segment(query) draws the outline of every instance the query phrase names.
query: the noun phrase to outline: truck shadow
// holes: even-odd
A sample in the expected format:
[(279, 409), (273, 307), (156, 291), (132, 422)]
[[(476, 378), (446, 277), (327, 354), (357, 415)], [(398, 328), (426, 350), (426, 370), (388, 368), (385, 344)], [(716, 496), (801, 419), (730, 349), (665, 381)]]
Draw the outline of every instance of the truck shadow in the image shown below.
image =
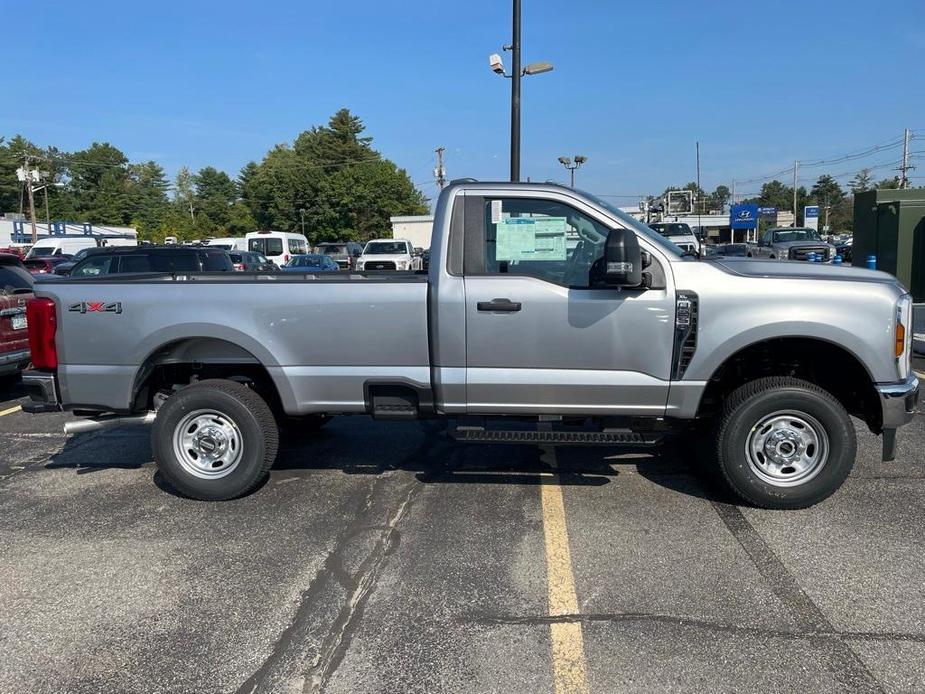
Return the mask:
[[(521, 444), (508, 445), (463, 443), (450, 438), (445, 422), (426, 421), (395, 425), (362, 418), (345, 418), (316, 433), (283, 436), (273, 472), (335, 470), (350, 475), (377, 475), (396, 470), (412, 473), (422, 484), (494, 484), (530, 486), (547, 485), (601, 487), (622, 474), (639, 475), (653, 483), (676, 492), (706, 500), (728, 502), (731, 498), (707, 475), (702, 474), (681, 442), (670, 439), (656, 446), (544, 446)], [(140, 427), (72, 436), (45, 464), (46, 469), (72, 468), (79, 475), (111, 469), (133, 469), (152, 468), (155, 484), (169, 494), (178, 495), (154, 470), (148, 430)]]

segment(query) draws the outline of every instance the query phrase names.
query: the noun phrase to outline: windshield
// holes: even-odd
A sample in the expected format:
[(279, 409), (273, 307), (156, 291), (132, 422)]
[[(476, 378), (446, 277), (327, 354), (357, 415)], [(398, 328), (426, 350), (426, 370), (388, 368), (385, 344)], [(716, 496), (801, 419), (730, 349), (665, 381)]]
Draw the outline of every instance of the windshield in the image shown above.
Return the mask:
[(288, 267), (315, 267), (320, 266), (324, 263), (324, 258), (322, 255), (314, 254), (307, 254), (294, 257), (285, 265)]
[(407, 253), (407, 248), (405, 242), (370, 242), (366, 247), (364, 253), (368, 255), (391, 254), (403, 254)]
[(346, 246), (340, 245), (330, 245), (322, 247), (322, 252), (326, 255), (346, 255), (347, 251)]
[(693, 233), (689, 225), (682, 223), (656, 223), (648, 225), (664, 237), (693, 236)]
[(616, 206), (594, 195), (581, 191), (583, 195), (618, 219), (626, 228), (631, 229), (648, 239), (668, 253), (677, 257), (685, 255), (685, 250), (681, 248), (660, 234), (621, 210)]
[(29, 257), (40, 257), (49, 256), (53, 255), (56, 249), (53, 247), (48, 247), (34, 246), (29, 253)]
[(809, 229), (795, 228), (775, 231), (773, 236), (774, 242), (816, 241), (822, 241), (821, 237), (815, 230)]

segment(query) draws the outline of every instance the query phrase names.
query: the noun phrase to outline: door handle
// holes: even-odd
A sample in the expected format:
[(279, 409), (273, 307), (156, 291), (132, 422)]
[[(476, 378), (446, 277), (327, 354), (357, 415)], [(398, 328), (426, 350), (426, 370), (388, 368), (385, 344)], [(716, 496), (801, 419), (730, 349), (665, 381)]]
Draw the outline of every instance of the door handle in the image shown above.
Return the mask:
[(477, 303), (477, 307), (478, 311), (489, 312), (517, 312), (521, 310), (522, 306), (521, 302), (514, 302), (505, 298), (497, 298), (490, 301)]

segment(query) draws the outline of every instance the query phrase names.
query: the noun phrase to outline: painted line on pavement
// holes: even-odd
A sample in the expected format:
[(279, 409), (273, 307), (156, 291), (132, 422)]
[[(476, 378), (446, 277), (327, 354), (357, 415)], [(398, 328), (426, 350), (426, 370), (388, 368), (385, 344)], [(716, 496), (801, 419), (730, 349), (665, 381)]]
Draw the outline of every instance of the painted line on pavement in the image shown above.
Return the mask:
[(920, 379), (925, 380), (925, 373), (915, 370), (914, 369), (914, 374)]
[(0, 417), (8, 415), (13, 414), (22, 410), (21, 406), (17, 405), (17, 406), (7, 409), (0, 411)]
[[(550, 478), (545, 474), (540, 485), (542, 506), (547, 572), (549, 614), (553, 617), (579, 615), (579, 610), (570, 553), (560, 476), (557, 472)], [(554, 688), (556, 694), (587, 694), (588, 688), (581, 621), (551, 622), (550, 627)], [(557, 466), (555, 448), (548, 446), (542, 448), (544, 459), (554, 470)]]

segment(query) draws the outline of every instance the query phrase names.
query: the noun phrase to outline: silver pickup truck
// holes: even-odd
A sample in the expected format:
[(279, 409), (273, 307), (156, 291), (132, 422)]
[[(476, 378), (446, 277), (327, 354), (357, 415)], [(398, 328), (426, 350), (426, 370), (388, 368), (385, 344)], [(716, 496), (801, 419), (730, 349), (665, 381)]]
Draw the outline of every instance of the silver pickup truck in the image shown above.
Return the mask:
[(447, 186), (437, 201), (429, 273), (223, 274), (137, 274), (38, 282), (27, 312), (34, 367), (23, 379), (34, 401), (24, 409), (34, 412), (68, 410), (85, 419), (69, 423), (71, 433), (138, 421), (151, 423), (154, 456), (163, 477), (186, 496), (224, 500), (253, 491), (275, 461), (280, 426), (319, 427), (332, 415), (368, 415), (383, 419), (448, 417), (452, 435), (463, 441), (559, 444), (655, 445), (669, 434), (692, 437), (736, 494), (758, 507), (795, 508), (811, 505), (833, 493), (849, 475), (857, 449), (852, 414), (883, 438), (884, 459), (894, 457), (896, 429), (912, 419), (918, 400), (918, 381), (910, 370), (911, 298), (891, 275), (861, 269), (719, 257), (697, 259), (602, 199), (550, 184), (482, 183), (465, 179)]

